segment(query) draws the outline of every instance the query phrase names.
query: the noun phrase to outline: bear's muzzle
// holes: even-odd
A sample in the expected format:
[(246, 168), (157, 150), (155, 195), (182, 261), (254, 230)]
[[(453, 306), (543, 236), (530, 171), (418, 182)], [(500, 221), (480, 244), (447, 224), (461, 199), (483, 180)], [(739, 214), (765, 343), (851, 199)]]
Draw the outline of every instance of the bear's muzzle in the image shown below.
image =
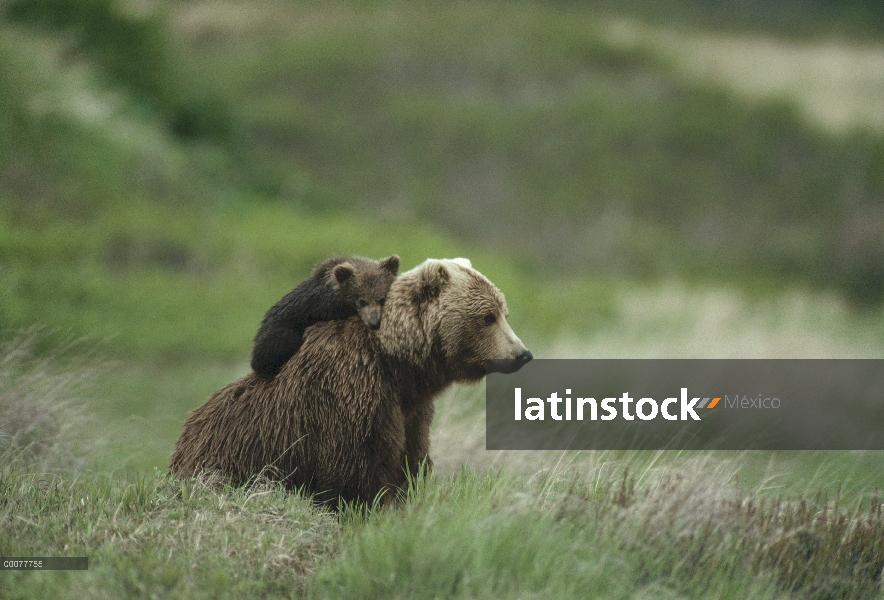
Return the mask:
[(514, 359), (502, 359), (486, 361), (486, 373), (502, 373), (507, 374), (516, 372), (531, 360), (533, 359), (533, 353), (526, 349)]

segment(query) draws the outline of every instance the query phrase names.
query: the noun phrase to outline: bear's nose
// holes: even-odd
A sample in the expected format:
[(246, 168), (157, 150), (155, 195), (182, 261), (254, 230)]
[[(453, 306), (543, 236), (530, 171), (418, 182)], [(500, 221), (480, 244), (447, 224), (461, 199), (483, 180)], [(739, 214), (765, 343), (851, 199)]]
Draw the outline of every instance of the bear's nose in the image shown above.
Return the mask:
[(378, 329), (380, 324), (379, 319), (370, 319), (368, 323), (369, 328), (372, 330), (376, 330)]
[(528, 362), (533, 359), (533, 355), (527, 348), (524, 352), (517, 356), (515, 360), (523, 364)]
[(511, 374), (519, 370), (528, 362), (533, 359), (533, 355), (530, 351), (526, 349), (514, 358), (510, 359), (494, 359), (486, 361), (486, 374), (497, 373)]

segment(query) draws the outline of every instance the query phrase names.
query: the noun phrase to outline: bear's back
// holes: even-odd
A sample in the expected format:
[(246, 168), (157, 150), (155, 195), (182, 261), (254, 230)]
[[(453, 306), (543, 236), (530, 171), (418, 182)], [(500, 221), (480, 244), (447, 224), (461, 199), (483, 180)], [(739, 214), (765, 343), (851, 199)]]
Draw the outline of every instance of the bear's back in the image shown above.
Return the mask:
[(170, 461), (170, 471), (177, 476), (192, 476), (204, 471), (215, 471), (229, 478), (233, 484), (243, 484), (259, 473), (280, 480), (293, 489), (305, 486), (317, 495), (317, 500), (333, 502), (339, 496), (345, 499), (372, 497), (387, 482), (401, 479), (401, 456), (392, 457), (381, 448), (403, 448), (405, 435), (399, 394), (389, 378), (384, 376), (389, 370), (376, 338), (357, 317), (342, 321), (321, 322), (307, 329), (302, 349), (286, 363), (276, 378), (268, 380), (251, 373), (217, 391), (209, 400), (191, 413)]

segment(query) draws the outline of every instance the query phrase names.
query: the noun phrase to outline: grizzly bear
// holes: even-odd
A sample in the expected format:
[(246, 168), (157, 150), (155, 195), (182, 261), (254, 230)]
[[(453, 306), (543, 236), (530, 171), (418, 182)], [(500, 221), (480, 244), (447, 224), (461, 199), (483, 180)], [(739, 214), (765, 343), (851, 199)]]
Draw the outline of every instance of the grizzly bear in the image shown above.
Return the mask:
[(357, 317), (319, 323), (307, 329), (302, 349), (285, 364), (276, 379), (266, 379), (250, 373), (219, 390), (188, 416), (171, 458), (168, 472), (177, 477), (191, 477), (203, 471), (218, 473), (237, 486), (261, 474), (280, 481), (290, 489), (303, 489), (314, 494), (314, 499), (335, 509), (339, 500), (386, 503), (406, 486), (409, 474), (416, 474), (421, 464), (429, 466), (429, 430), (434, 410), (434, 398), (453, 382), (478, 382), (487, 370), (513, 372), (533, 357), (506, 322), (508, 310), (501, 292), (465, 259), (429, 260), (396, 278), (388, 293), (384, 317), (377, 332), (367, 329)]
[(267, 311), (254, 340), (250, 367), (260, 376), (271, 378), (277, 375), (282, 365), (294, 355), (302, 345), (304, 332), (307, 327), (319, 322), (344, 319), (357, 314), (368, 327), (374, 330), (378, 328), (387, 293), (398, 272), (399, 256), (393, 255), (379, 262), (359, 257), (334, 257), (317, 266), (311, 276), (299, 284)]

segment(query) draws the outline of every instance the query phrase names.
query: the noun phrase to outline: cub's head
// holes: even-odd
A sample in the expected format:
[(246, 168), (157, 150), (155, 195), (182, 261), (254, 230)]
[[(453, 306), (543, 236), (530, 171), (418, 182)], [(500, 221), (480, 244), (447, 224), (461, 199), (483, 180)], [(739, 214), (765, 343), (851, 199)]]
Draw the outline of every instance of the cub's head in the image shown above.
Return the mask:
[(388, 292), (398, 273), (399, 259), (398, 255), (393, 255), (379, 262), (360, 258), (351, 258), (335, 266), (332, 271), (334, 283), (344, 298), (356, 311), (362, 320), (370, 329), (375, 330), (380, 327), (382, 313)]
[(423, 354), (426, 360), (434, 361), (452, 381), (477, 381), (490, 371), (509, 372), (517, 370), (531, 359), (532, 355), (507, 323), (508, 310), (503, 294), (465, 258), (447, 260), (430, 259), (399, 277), (390, 295), (393, 304), (388, 305), (390, 330), (399, 327), (397, 344), (407, 346), (412, 343), (422, 343), (423, 351), (415, 347), (409, 349), (409, 355)]

